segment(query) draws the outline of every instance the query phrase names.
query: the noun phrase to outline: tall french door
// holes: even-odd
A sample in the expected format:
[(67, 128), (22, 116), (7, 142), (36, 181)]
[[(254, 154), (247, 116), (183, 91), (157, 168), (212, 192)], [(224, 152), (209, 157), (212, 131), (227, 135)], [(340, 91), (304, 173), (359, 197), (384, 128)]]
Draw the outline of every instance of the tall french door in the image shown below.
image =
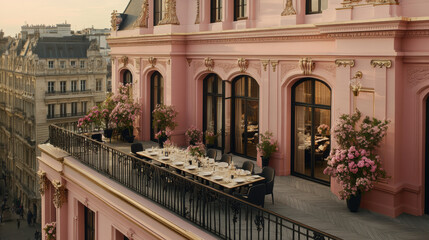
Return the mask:
[(257, 153), (256, 146), (259, 139), (259, 85), (254, 78), (243, 75), (235, 78), (232, 84), (232, 111), (231, 115), (232, 123), (231, 129), (232, 137), (232, 151), (236, 154), (245, 156), (252, 159), (256, 159)]
[(156, 132), (158, 131), (153, 125), (153, 120), (152, 113), (158, 104), (164, 104), (164, 81), (162, 75), (158, 72), (154, 72), (151, 77), (151, 81), (150, 85), (151, 93), (150, 92), (151, 97), (150, 106), (151, 106), (150, 125), (150, 136), (152, 141), (156, 141), (155, 136)]
[(426, 132), (425, 151), (425, 214), (429, 214), (429, 96), (426, 101)]
[(218, 135), (214, 143), (217, 148), (221, 148), (223, 144), (222, 143), (223, 134), (221, 134), (223, 129), (223, 120), (224, 116), (223, 105), (223, 83), (219, 76), (215, 74), (210, 74), (204, 79), (203, 86), (203, 132), (211, 131)]
[(331, 127), (331, 89), (325, 84), (318, 80), (310, 78), (306, 78), (297, 82), (292, 88), (292, 162), (292, 174), (304, 178), (323, 183), (328, 184), (330, 180), (329, 176), (323, 174), (323, 170), (326, 168), (327, 164), (326, 158), (329, 156), (331, 143), (329, 131), (319, 131), (324, 127)]

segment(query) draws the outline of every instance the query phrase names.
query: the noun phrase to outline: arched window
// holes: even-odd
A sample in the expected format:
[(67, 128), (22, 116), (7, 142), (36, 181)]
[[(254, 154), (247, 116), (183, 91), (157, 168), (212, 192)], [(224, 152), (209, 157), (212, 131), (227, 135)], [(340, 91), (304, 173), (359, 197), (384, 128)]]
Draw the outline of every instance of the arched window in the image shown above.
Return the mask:
[(329, 183), (330, 177), (323, 174), (323, 170), (326, 168), (327, 164), (326, 158), (329, 156), (331, 144), (330, 139), (330, 131), (325, 131), (326, 127), (331, 127), (331, 89), (325, 84), (317, 79), (306, 78), (296, 83), (292, 88), (292, 174), (324, 183)]
[[(203, 129), (204, 133), (207, 130), (214, 132), (215, 134), (220, 132), (223, 128), (222, 123), (223, 118), (222, 109), (222, 81), (217, 74), (210, 74), (204, 79), (203, 88)], [(214, 143), (216, 147), (222, 147), (222, 137), (220, 133), (215, 142)]]
[(258, 143), (259, 135), (259, 86), (255, 79), (251, 77), (242, 75), (236, 78), (235, 79), (232, 84), (232, 128), (232, 134), (233, 152), (248, 157), (256, 159), (257, 154), (256, 145)]
[(125, 70), (123, 73), (123, 82), (124, 86), (126, 84), (132, 84), (133, 80), (131, 72), (129, 70)]
[(151, 84), (150, 88), (151, 92), (151, 103), (150, 101), (151, 107), (151, 136), (151, 140), (156, 140), (155, 138), (155, 134), (158, 130), (153, 127), (152, 120), (152, 113), (156, 106), (156, 105), (160, 104), (164, 104), (164, 83), (162, 75), (158, 72), (154, 72), (151, 77)]

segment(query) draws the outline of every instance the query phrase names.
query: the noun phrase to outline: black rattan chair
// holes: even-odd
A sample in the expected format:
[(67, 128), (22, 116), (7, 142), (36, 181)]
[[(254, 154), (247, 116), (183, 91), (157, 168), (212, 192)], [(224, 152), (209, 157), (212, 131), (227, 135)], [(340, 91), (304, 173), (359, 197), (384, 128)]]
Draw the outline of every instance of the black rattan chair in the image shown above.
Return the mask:
[(252, 175), (254, 172), (254, 165), (252, 161), (245, 161), (242, 166), (242, 169), (250, 171)]
[(99, 142), (103, 142), (102, 139), (102, 134), (94, 134), (90, 137), (93, 139)]
[(247, 195), (243, 195), (236, 193), (234, 193), (234, 197), (235, 196), (246, 201), (255, 205), (264, 207), (264, 203), (266, 192), (266, 185), (264, 184), (257, 184), (259, 185), (255, 185), (249, 188)]
[(265, 195), (271, 194), (272, 196), (272, 203), (274, 204), (273, 190), (275, 177), (275, 171), (273, 168), (269, 167), (264, 167), (262, 171), (259, 175), (265, 178), (266, 191)]
[(221, 160), (220, 158), (219, 162), (225, 162), (229, 164), (233, 163), (232, 162), (232, 155), (228, 154), (223, 154)]
[(210, 158), (214, 158), (212, 159), (216, 160), (217, 154), (217, 150), (215, 149), (208, 149), (207, 152), (207, 157)]

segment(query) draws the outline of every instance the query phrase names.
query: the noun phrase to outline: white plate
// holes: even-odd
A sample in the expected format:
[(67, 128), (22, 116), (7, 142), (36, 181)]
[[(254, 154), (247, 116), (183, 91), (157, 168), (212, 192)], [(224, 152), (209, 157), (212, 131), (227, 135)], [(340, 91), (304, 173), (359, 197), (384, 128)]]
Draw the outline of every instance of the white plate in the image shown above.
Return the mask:
[(148, 151), (149, 153), (153, 151), (152, 149), (147, 149), (147, 153)]
[(151, 156), (155, 156), (159, 154), (156, 152), (152, 152), (148, 154)]
[(241, 183), (245, 182), (245, 179), (241, 178), (237, 178), (232, 180), (237, 183)]
[(186, 167), (186, 169), (191, 170), (193, 170), (197, 168), (198, 167), (194, 165), (190, 165)]
[(163, 160), (169, 160), (171, 158), (169, 157), (164, 156), (159, 159)]
[(223, 177), (221, 176), (215, 176), (212, 178), (216, 181), (219, 181), (223, 179)]
[(252, 175), (251, 177), (255, 179), (262, 177), (259, 175)]
[(219, 165), (217, 166), (222, 167), (228, 167), (228, 163), (224, 162), (221, 162), (217, 164)]
[(208, 176), (212, 175), (213, 172), (201, 172), (200, 175), (204, 176)]
[(173, 165), (180, 166), (184, 165), (184, 162), (179, 162), (181, 161), (177, 162), (174, 162)]

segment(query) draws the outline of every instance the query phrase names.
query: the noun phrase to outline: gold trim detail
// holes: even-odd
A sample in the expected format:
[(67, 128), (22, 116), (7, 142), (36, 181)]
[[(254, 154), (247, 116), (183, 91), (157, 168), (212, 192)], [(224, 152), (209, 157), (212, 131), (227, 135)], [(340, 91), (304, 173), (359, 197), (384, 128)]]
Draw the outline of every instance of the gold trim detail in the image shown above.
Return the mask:
[(119, 61), (121, 63), (123, 63), (124, 67), (127, 66), (128, 62), (128, 57), (126, 56), (122, 56)]
[(239, 67), (241, 72), (243, 73), (246, 72), (247, 68), (248, 68), (249, 64), (247, 60), (243, 58), (239, 58), (238, 61), (238, 67)]
[(212, 71), (214, 66), (214, 60), (209, 57), (208, 57), (204, 59), (204, 64), (207, 69), (207, 71)]
[(196, 0), (197, 4), (197, 13), (196, 17), (195, 24), (199, 24), (200, 22), (200, 0)]
[(263, 67), (264, 71), (267, 71), (267, 67), (270, 60), (261, 60)]
[(276, 72), (276, 67), (278, 66), (278, 62), (280, 61), (276, 60), (271, 60), (270, 63), (271, 61), (271, 65), (273, 69), (273, 72)]
[(52, 182), (52, 186), (53, 184), (55, 190), (53, 198), (53, 202), (55, 207), (57, 208), (61, 208), (63, 204), (67, 202), (67, 191), (66, 187), (59, 181), (55, 180)]
[(46, 191), (48, 186), (47, 181), (48, 181), (46, 176), (46, 172), (42, 171), (43, 170), (39, 170), (37, 173), (39, 180), (39, 193), (43, 196), (45, 192)]
[(286, 5), (285, 3), (285, 8), (281, 14), (281, 16), (297, 15), (296, 14), (296, 12), (293, 6), (292, 1), (293, 0), (287, 0)]
[(133, 27), (138, 28), (147, 28), (148, 26), (148, 20), (147, 22), (149, 15), (149, 5), (148, 0), (144, 0), (142, 5), (142, 9), (138, 18), (136, 21), (135, 23), (134, 21)]
[(122, 21), (122, 17), (117, 12), (117, 10), (114, 10), (111, 14), (111, 26), (113, 31), (117, 31)]
[(304, 75), (311, 75), (315, 67), (315, 63), (313, 62), (311, 58), (303, 58), (299, 60), (299, 66)]
[(392, 61), (390, 60), (371, 60), (371, 63), (370, 61), (371, 66), (375, 68), (375, 67), (384, 68), (382, 67), (391, 68), (392, 66)]
[(176, 12), (176, 0), (166, 0), (165, 3), (165, 10), (166, 10), (162, 19), (159, 23), (159, 25), (164, 25), (169, 24), (176, 25), (180, 25), (180, 23), (177, 17)]
[(336, 66), (338, 67), (342, 66), (344, 67), (348, 66), (353, 67), (355, 66), (355, 61), (351, 59), (337, 59), (335, 62)]
[(153, 57), (149, 57), (148, 59), (149, 65), (150, 63), (152, 67), (156, 67), (155, 66), (157, 62), (157, 58)]

